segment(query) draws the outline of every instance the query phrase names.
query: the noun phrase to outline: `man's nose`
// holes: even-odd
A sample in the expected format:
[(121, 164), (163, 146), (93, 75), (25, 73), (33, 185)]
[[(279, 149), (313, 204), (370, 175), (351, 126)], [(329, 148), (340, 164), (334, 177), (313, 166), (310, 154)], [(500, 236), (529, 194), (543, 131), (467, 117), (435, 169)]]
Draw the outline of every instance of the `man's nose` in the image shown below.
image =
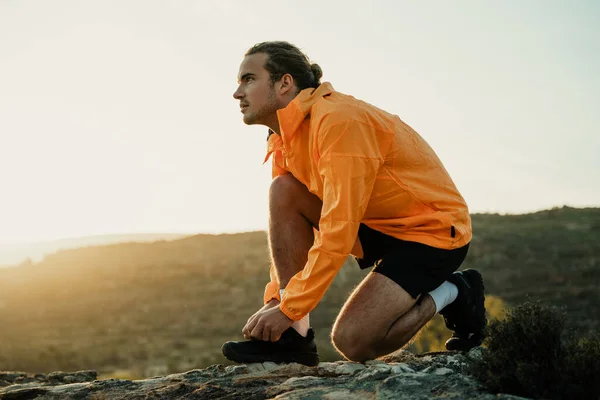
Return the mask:
[(239, 86), (233, 94), (234, 99), (240, 100), (239, 99), (243, 98), (243, 93), (242, 95), (241, 91)]

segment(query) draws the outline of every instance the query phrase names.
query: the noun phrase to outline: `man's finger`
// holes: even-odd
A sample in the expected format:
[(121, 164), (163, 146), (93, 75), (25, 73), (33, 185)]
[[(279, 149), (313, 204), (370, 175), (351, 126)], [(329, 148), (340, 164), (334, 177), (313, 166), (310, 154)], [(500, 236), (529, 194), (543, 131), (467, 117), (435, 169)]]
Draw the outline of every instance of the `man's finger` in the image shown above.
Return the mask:
[(255, 320), (258, 317), (259, 313), (260, 312), (257, 312), (255, 313), (248, 318), (247, 323), (248, 324)]
[(262, 336), (263, 328), (261, 324), (256, 324), (254, 328), (252, 329), (250, 334), (251, 338), (257, 339), (258, 340), (262, 340)]
[(271, 331), (271, 329), (267, 326), (263, 329), (262, 336), (262, 340), (265, 341), (270, 341)]
[(246, 326), (248, 326), (254, 322), (257, 318), (257, 314), (256, 313), (254, 314), (248, 318), (247, 323), (246, 321)]
[(246, 328), (246, 333), (251, 334), (258, 323), (259, 319), (258, 318), (254, 318), (246, 325), (245, 330)]
[(249, 336), (252, 329), (251, 328), (251, 327), (254, 322), (254, 316), (253, 316), (251, 317), (250, 317), (244, 327), (243, 326), (242, 332), (244, 335), (245, 336)]
[(242, 333), (245, 339), (251, 339), (251, 334), (252, 330), (250, 327), (250, 323), (247, 323), (242, 330)]
[(275, 342), (279, 340), (282, 334), (275, 331), (271, 331), (270, 337), (270, 341), (273, 342)]

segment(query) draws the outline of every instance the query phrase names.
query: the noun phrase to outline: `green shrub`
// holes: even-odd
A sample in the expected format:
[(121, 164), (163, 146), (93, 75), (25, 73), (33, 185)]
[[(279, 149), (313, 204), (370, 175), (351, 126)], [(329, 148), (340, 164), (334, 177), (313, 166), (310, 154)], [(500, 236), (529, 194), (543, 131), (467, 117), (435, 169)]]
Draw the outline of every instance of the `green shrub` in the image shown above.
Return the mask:
[(600, 395), (600, 338), (584, 338), (578, 340), (564, 331), (564, 315), (554, 308), (537, 303), (528, 302), (508, 311), (505, 319), (492, 321), (488, 329), (487, 350), (481, 360), (474, 363), (471, 371), (490, 391), (499, 392), (534, 398), (563, 399), (597, 399)]
[(572, 398), (600, 398), (600, 337), (597, 333), (593, 338), (584, 338), (577, 340), (573, 340), (567, 345), (565, 355), (565, 378), (564, 383), (565, 391), (573, 394)]

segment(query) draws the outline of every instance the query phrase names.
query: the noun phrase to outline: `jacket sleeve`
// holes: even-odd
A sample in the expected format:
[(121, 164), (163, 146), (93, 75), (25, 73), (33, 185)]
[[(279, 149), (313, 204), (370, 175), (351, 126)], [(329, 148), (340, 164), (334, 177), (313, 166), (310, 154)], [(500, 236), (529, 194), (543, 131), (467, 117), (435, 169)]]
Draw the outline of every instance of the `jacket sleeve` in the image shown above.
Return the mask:
[(264, 295), (264, 304), (267, 304), (270, 300), (275, 299), (280, 300), (280, 294), (279, 290), (280, 290), (279, 284), (276, 273), (275, 268), (272, 264), (270, 270), (270, 282), (268, 282), (265, 288)]
[(380, 140), (370, 126), (351, 121), (329, 127), (318, 136), (318, 150), (319, 158), (317, 162), (318, 172), (323, 182), (323, 204), (319, 224), (319, 232), (315, 237), (315, 241), (308, 254), (308, 260), (305, 268), (293, 277), (288, 284), (282, 297), (280, 307), (281, 311), (292, 320), (298, 320), (315, 308), (323, 296), (350, 253), (357, 236), (360, 223), (368, 204), (378, 170), (384, 161)]

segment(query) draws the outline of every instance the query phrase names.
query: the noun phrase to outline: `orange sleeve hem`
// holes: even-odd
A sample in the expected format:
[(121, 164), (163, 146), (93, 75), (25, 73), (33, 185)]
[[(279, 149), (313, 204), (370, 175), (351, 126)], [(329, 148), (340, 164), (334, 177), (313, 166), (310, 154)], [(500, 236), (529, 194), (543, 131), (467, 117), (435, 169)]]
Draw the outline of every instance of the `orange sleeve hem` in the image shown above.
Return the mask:
[(275, 269), (273, 265), (271, 265), (269, 275), (270, 273), (270, 280), (267, 284), (265, 288), (264, 294), (263, 296), (264, 304), (267, 304), (270, 300), (275, 299), (281, 302), (279, 289), (280, 289)]
[(285, 308), (285, 304), (281, 303), (280, 303), (279, 307), (280, 307), (281, 312), (285, 315), (290, 319), (294, 321), (302, 320), (301, 319), (305, 316), (301, 315), (300, 316), (294, 313), (286, 307)]
[(263, 298), (264, 304), (267, 304), (270, 300), (275, 299), (279, 301), (281, 301), (279, 291), (279, 286), (277, 282), (273, 282), (271, 281), (266, 285)]

